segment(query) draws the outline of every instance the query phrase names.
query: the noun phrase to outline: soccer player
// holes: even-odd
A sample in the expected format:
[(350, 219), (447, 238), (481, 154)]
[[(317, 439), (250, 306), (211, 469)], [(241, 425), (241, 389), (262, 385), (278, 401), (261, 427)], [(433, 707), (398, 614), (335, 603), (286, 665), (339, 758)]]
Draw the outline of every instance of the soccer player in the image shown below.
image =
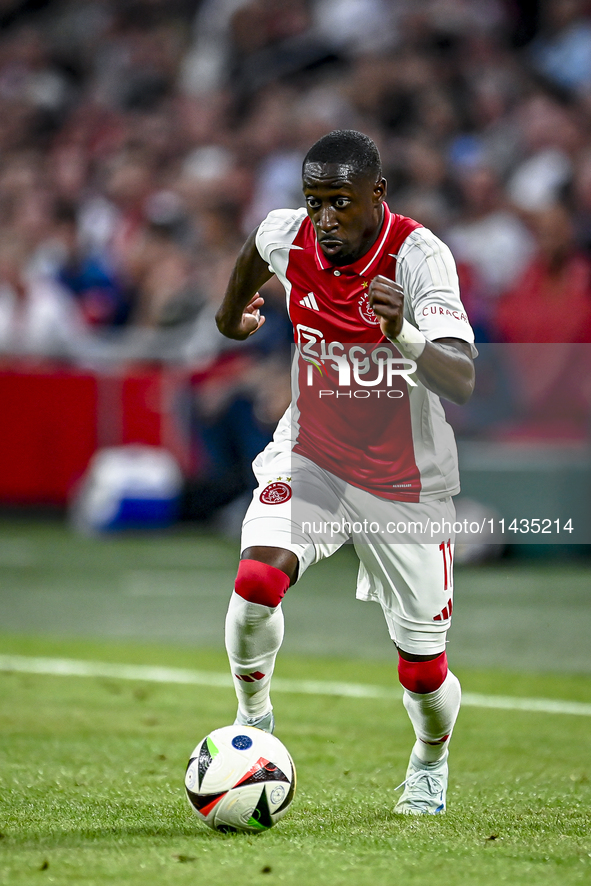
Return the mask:
[(453, 606), (453, 495), (460, 491), (455, 443), (438, 397), (462, 404), (474, 389), (473, 334), (460, 299), (455, 265), (448, 247), (419, 223), (389, 211), (379, 152), (370, 137), (350, 130), (329, 132), (312, 146), (303, 161), (303, 191), (307, 208), (273, 211), (248, 238), (239, 255), (216, 319), (221, 333), (242, 341), (264, 324), (259, 288), (275, 273), (284, 286), (296, 343), (292, 404), (278, 426), (273, 440), (252, 464), (259, 484), (243, 523), (240, 565), (226, 620), (226, 643), (238, 701), (237, 722), (274, 731), (270, 682), (283, 635), (282, 596), (309, 567), (351, 540), (360, 559), (357, 597), (380, 602), (399, 657), (398, 670), (406, 707), (416, 736), (396, 813), (435, 814), (446, 811), (448, 745), (460, 706), (460, 683), (448, 668), (445, 647)]

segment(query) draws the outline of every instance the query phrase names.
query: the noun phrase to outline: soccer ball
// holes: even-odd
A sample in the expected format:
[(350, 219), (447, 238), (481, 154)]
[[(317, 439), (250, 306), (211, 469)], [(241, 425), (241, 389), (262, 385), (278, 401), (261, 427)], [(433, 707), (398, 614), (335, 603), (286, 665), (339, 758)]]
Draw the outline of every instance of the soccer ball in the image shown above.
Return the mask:
[(190, 806), (201, 821), (210, 828), (220, 831), (242, 831), (256, 833), (270, 828), (285, 815), (293, 799), (296, 786), (296, 770), (289, 752), (276, 737), (260, 729), (241, 725), (233, 725), (214, 730), (197, 745), (190, 757), (185, 776), (185, 787)]

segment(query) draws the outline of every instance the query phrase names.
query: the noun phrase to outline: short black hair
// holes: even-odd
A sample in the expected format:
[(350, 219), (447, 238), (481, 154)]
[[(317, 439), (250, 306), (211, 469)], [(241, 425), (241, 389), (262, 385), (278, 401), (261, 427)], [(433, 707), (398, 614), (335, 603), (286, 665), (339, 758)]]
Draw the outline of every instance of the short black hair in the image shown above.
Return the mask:
[(373, 140), (366, 135), (355, 130), (335, 130), (320, 138), (309, 150), (304, 158), (302, 170), (310, 163), (333, 164), (340, 164), (352, 167), (354, 174), (372, 177), (375, 182), (382, 178), (381, 158), (377, 147)]

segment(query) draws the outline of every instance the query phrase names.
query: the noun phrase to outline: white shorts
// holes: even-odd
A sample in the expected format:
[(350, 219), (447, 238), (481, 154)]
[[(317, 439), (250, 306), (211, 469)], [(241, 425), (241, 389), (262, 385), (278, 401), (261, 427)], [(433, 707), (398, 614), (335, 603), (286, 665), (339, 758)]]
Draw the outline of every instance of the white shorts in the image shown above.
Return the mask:
[(380, 498), (347, 483), (281, 444), (273, 442), (254, 460), (253, 467), (259, 485), (243, 521), (241, 551), (258, 546), (278, 547), (293, 552), (299, 560), (299, 579), (309, 566), (332, 555), (346, 542), (352, 541), (360, 561), (357, 583), (357, 599), (380, 602), (392, 640), (404, 651), (420, 655), (432, 655), (444, 651), (453, 605), (453, 562), (455, 509), (451, 498), (419, 503), (395, 502)]

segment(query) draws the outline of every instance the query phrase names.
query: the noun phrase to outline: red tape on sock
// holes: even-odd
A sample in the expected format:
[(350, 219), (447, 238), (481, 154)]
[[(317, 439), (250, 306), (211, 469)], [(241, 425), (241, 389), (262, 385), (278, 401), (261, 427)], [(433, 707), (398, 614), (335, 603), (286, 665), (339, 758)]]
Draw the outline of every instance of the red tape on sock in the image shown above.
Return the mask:
[(244, 559), (240, 561), (235, 586), (236, 593), (249, 602), (275, 608), (281, 601), (290, 584), (290, 577), (281, 570), (277, 568), (256, 560)]
[(448, 671), (447, 652), (443, 651), (437, 658), (426, 661), (409, 661), (399, 656), (398, 671), (400, 683), (406, 689), (412, 692), (423, 694), (436, 691), (444, 681)]

